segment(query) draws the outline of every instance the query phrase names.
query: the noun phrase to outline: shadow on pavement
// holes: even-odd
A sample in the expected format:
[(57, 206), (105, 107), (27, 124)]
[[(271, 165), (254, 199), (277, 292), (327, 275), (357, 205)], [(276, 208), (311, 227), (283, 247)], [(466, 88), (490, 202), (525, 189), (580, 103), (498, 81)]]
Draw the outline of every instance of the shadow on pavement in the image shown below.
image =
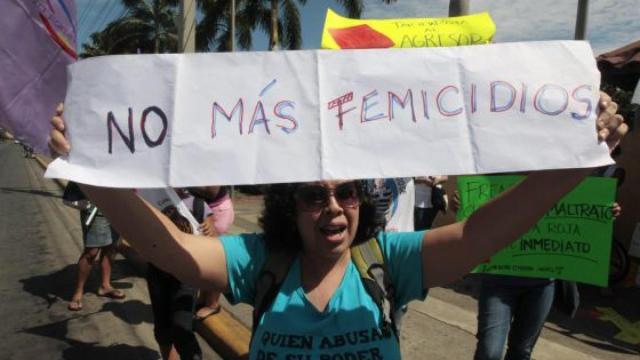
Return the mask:
[[(46, 301), (49, 308), (54, 303), (61, 299), (69, 301), (74, 289), (77, 275), (76, 264), (70, 264), (59, 270), (48, 274), (35, 276), (25, 279), (20, 280), (23, 286), (23, 290)], [(118, 281), (124, 278), (134, 275), (133, 269), (123, 258), (112, 262), (112, 283), (115, 288), (122, 289), (127, 289), (132, 287), (131, 283)], [(99, 285), (99, 265), (95, 264), (85, 286), (85, 294), (91, 292), (96, 293)]]
[(101, 360), (116, 359), (120, 360), (131, 359), (158, 359), (159, 355), (155, 350), (142, 346), (135, 346), (124, 344), (117, 344), (109, 346), (103, 346), (93, 343), (89, 343), (67, 338), (68, 328), (68, 323), (70, 319), (64, 320), (23, 330), (22, 332), (51, 338), (65, 342), (69, 347), (63, 350), (61, 354), (61, 359), (74, 360), (82, 360), (86, 359)]
[(112, 301), (104, 303), (100, 311), (101, 312), (110, 312), (115, 316), (127, 323), (133, 325), (137, 325), (143, 323), (148, 323), (153, 324), (153, 316), (150, 305), (146, 304), (139, 300), (134, 299), (132, 300), (126, 300), (119, 302)]
[[(23, 286), (23, 290), (46, 301), (49, 309), (56, 301), (63, 299), (67, 301), (70, 299), (76, 279), (76, 266), (75, 265), (69, 265), (57, 271), (44, 275), (39, 275), (20, 280)], [(87, 284), (87, 288), (91, 288), (97, 282), (92, 274), (89, 279)]]
[[(553, 309), (548, 317), (547, 322), (557, 325), (560, 329), (560, 333), (592, 346), (608, 351), (626, 354), (640, 354), (640, 301), (640, 288), (616, 289), (612, 296), (603, 296), (599, 287), (579, 284), (580, 296), (580, 307), (575, 317), (570, 319)], [(470, 275), (445, 287), (458, 293), (478, 299), (481, 279), (478, 275)], [(578, 335), (584, 335), (602, 342), (588, 340)]]
[(133, 346), (125, 344), (118, 344), (110, 346), (97, 346), (93, 344), (87, 344), (80, 342), (76, 342), (73, 346), (63, 351), (62, 356), (63, 359), (74, 360), (92, 359), (93, 360), (108, 360), (115, 359), (122, 360), (129, 359), (133, 360), (142, 359), (153, 359), (155, 360), (159, 358), (159, 354), (153, 350), (143, 346)]
[(640, 354), (640, 306), (640, 288), (617, 289), (612, 296), (602, 296), (598, 287), (586, 285), (580, 285), (581, 305), (575, 317), (571, 320), (557, 312), (552, 312), (547, 320), (561, 327), (568, 335), (573, 337), (577, 334), (584, 334), (595, 339), (604, 341), (608, 343), (595, 343), (580, 339), (580, 340), (592, 346), (606, 350), (629, 354)]
[[(138, 299), (128, 299), (117, 301), (105, 299), (98, 311), (86, 313), (86, 309), (92, 307), (85, 304), (85, 310), (78, 313), (66, 312), (66, 304), (62, 313), (56, 315), (62, 315), (66, 319), (47, 324), (24, 329), (19, 332), (55, 339), (64, 343), (69, 346), (61, 350), (60, 358), (73, 360), (88, 359), (158, 359), (159, 355), (156, 350), (142, 346), (135, 346), (121, 343), (109, 346), (99, 345), (95, 343), (69, 338), (68, 329), (69, 321), (91, 317), (101, 313), (108, 313), (130, 325), (138, 325), (144, 323), (153, 323), (153, 316), (151, 310), (151, 306)], [(57, 301), (68, 301), (75, 285), (77, 273), (76, 264), (70, 264), (57, 271), (20, 280), (23, 286), (23, 290), (46, 301), (49, 309)], [(135, 272), (127, 261), (123, 259), (113, 261), (112, 282), (114, 287), (122, 289), (132, 288), (132, 284), (120, 280), (130, 276), (135, 276)], [(99, 284), (99, 266), (96, 264), (87, 282), (85, 293), (96, 292)], [(97, 298), (91, 297), (93, 302)]]
[(52, 193), (48, 191), (28, 188), (5, 187), (0, 187), (0, 190), (5, 193), (22, 193), (43, 196), (57, 198), (61, 198), (61, 196), (57, 194)]

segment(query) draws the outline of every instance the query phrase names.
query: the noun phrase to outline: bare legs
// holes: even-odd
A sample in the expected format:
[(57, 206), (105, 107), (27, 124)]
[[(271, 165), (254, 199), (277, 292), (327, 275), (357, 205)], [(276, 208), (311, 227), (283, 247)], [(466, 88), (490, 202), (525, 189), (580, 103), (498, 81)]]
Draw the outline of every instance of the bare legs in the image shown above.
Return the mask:
[(76, 286), (70, 302), (68, 308), (73, 311), (81, 310), (83, 306), (82, 301), (85, 285), (94, 264), (99, 260), (101, 271), (101, 284), (98, 290), (98, 294), (102, 296), (107, 296), (115, 298), (123, 298), (124, 296), (121, 291), (114, 289), (111, 284), (111, 260), (115, 251), (115, 245), (110, 245), (105, 247), (85, 248), (78, 261), (78, 268)]

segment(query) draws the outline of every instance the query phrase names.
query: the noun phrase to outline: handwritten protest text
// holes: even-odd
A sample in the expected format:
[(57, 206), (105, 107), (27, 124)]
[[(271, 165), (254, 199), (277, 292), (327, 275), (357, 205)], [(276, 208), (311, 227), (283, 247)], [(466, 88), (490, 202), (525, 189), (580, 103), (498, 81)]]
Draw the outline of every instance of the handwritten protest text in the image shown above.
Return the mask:
[[(602, 178), (588, 178), (549, 210), (544, 217), (520, 238), (492, 257), (490, 261), (479, 266), (473, 271), (498, 274), (548, 278), (558, 278), (595, 284), (606, 285), (613, 216), (611, 203), (616, 181)], [(520, 181), (522, 177), (516, 176), (458, 177), (461, 205), (459, 218), (466, 218), (484, 203), (490, 200)]]
[(238, 125), (238, 131), (240, 135), (244, 135), (245, 120), (248, 121), (248, 129), (247, 134), (252, 134), (257, 126), (262, 126), (266, 134), (271, 134), (270, 123), (276, 121), (275, 126), (281, 129), (284, 133), (289, 134), (293, 133), (298, 127), (298, 122), (294, 116), (295, 104), (292, 100), (283, 100), (276, 103), (272, 108), (271, 115), (265, 110), (265, 106), (262, 101), (258, 101), (253, 108), (251, 118), (245, 119), (245, 104), (243, 99), (238, 99), (231, 111), (226, 110), (224, 106), (218, 102), (214, 102), (212, 107), (211, 124), (211, 138), (217, 137), (217, 127), (221, 119), (226, 119), (229, 123), (236, 121)]
[[(151, 148), (161, 145), (166, 138), (168, 126), (168, 120), (166, 115), (158, 106), (149, 106), (142, 113), (140, 121), (140, 128), (143, 139), (146, 145)], [(109, 154), (113, 154), (113, 148), (114, 128), (130, 152), (135, 154), (135, 141), (133, 117), (133, 110), (129, 106), (127, 121), (127, 135), (122, 129), (116, 120), (113, 112), (109, 111), (107, 115), (108, 149)], [(161, 130), (154, 140), (152, 139), (147, 128), (148, 120), (152, 119), (151, 114), (155, 114), (154, 118), (161, 120)]]
[[(472, 84), (465, 90), (456, 85), (446, 85), (433, 89), (407, 89), (402, 92), (372, 90), (359, 96), (355, 96), (353, 90), (331, 100), (326, 104), (329, 110), (334, 110), (339, 129), (343, 129), (346, 115), (354, 111), (358, 114), (360, 123), (386, 119), (390, 121), (397, 117), (399, 112), (404, 112), (414, 123), (420, 119), (429, 120), (433, 117), (445, 118), (458, 116), (464, 113), (476, 114), (480, 105), (486, 106), (491, 113), (500, 113), (512, 111), (523, 113), (534, 111), (545, 116), (557, 116), (563, 114), (570, 108), (581, 109), (570, 113), (571, 119), (582, 120), (589, 118), (594, 109), (591, 97), (592, 86), (588, 85), (580, 85), (573, 88), (568, 88), (554, 84), (545, 84), (537, 88), (524, 84), (517, 86), (505, 81), (493, 81), (488, 86), (481, 88), (476, 84)], [(486, 104), (479, 104), (479, 90), (485, 89), (488, 101)], [(355, 100), (356, 104), (348, 104)]]

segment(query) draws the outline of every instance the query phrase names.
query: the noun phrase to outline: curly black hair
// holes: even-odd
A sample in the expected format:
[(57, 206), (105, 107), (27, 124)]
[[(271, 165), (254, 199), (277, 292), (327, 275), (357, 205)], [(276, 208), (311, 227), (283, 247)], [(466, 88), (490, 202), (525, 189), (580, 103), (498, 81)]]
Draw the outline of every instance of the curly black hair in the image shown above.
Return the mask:
[[(288, 183), (284, 184), (274, 184), (267, 187), (264, 198), (264, 209), (258, 223), (263, 228), (266, 246), (271, 250), (302, 251), (302, 244), (296, 221), (296, 204), (294, 196), (301, 183)], [(384, 229), (385, 223), (385, 217), (377, 212), (373, 199), (370, 188), (365, 181), (355, 181), (361, 201), (359, 208), (359, 223), (353, 244), (358, 244), (368, 240)]]

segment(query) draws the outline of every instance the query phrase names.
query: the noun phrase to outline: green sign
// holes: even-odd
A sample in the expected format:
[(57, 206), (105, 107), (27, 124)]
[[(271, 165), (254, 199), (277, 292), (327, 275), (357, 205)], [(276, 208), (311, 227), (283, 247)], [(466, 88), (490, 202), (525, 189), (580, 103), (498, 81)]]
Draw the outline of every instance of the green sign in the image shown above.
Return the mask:
[[(591, 177), (586, 179), (552, 208), (546, 214), (538, 223), (519, 239), (496, 254), (488, 261), (475, 268), (474, 272), (544, 278), (557, 278), (603, 286), (607, 286), (611, 245), (613, 220), (611, 207), (615, 199), (616, 179)], [(458, 220), (466, 219), (480, 206), (522, 180), (523, 176), (462, 176), (457, 178), (461, 203), (457, 216)], [(499, 227), (501, 219), (495, 219)]]

